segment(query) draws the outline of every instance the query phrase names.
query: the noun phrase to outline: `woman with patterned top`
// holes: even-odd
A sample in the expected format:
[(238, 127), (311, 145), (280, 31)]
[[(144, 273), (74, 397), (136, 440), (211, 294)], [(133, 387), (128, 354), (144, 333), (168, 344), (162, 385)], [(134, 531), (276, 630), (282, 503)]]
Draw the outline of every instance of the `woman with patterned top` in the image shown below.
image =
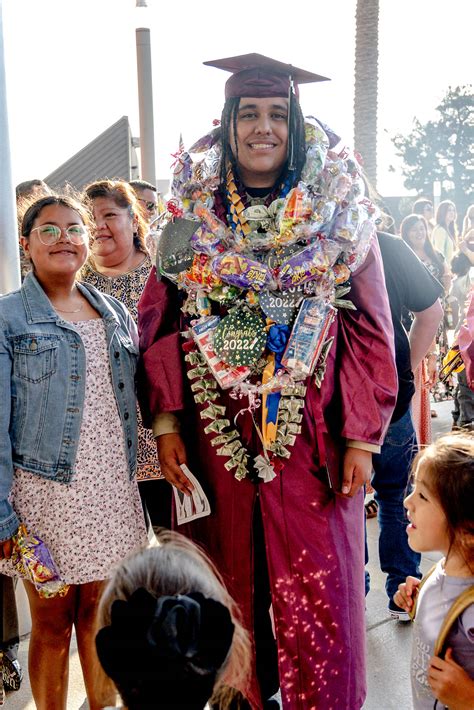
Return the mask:
[[(131, 186), (123, 181), (102, 180), (92, 183), (85, 188), (85, 196), (90, 205), (96, 227), (91, 246), (91, 254), (81, 273), (82, 281), (91, 284), (104, 293), (112, 295), (126, 305), (136, 322), (137, 315), (137, 304), (149, 275), (152, 265), (145, 243), (147, 227), (135, 193)], [(142, 426), (140, 412), (138, 412), (138, 432), (137, 475), (141, 495), (150, 515), (152, 522), (167, 526), (169, 515), (168, 509), (169, 497), (168, 487), (163, 484), (156, 486), (156, 479), (162, 478), (157, 457), (156, 446), (152, 433)]]

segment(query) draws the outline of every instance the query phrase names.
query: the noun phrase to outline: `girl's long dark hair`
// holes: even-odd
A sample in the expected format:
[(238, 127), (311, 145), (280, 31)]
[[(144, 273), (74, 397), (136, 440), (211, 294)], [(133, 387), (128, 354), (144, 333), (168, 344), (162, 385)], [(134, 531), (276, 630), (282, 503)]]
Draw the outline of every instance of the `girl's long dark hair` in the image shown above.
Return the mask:
[(448, 233), (451, 237), (454, 242), (457, 236), (456, 218), (448, 225), (446, 222), (446, 217), (448, 210), (452, 207), (456, 211), (455, 205), (452, 201), (448, 200), (443, 200), (439, 205), (436, 212), (436, 224), (441, 226), (445, 228)]

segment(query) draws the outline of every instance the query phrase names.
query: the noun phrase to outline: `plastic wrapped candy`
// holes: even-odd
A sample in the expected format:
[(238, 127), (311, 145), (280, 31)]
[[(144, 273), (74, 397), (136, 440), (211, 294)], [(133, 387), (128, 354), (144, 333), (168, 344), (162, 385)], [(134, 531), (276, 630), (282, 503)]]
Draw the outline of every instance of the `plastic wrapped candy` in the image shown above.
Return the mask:
[(355, 244), (359, 242), (361, 229), (366, 220), (370, 220), (373, 224), (378, 214), (378, 211), (374, 204), (368, 199), (364, 199), (358, 202), (350, 204), (340, 212), (335, 221), (333, 230), (331, 236), (336, 239), (342, 242)]
[(332, 268), (334, 274), (335, 280), (335, 285), (340, 285), (348, 281), (351, 275), (351, 272), (347, 265), (343, 263), (336, 263)]
[(329, 196), (338, 201), (341, 202), (346, 198), (352, 186), (352, 179), (345, 169), (345, 165), (340, 160), (339, 163), (333, 163), (329, 169), (329, 176), (327, 191)]
[(212, 261), (212, 267), (215, 274), (223, 281), (232, 285), (245, 289), (251, 289), (258, 291), (269, 286), (272, 281), (272, 273), (270, 269), (267, 265), (235, 252), (226, 252), (224, 254), (214, 257)]
[(214, 256), (223, 252), (225, 248), (222, 243), (221, 238), (211, 231), (207, 225), (203, 223), (192, 236), (190, 240), (190, 247), (196, 252), (205, 254), (209, 256)]
[(329, 226), (336, 210), (337, 203), (333, 200), (329, 200), (318, 193), (317, 195), (313, 196), (312, 203), (312, 209), (313, 209), (309, 225), (309, 232), (308, 237), (322, 230), (327, 226)]
[(305, 141), (307, 146), (307, 157), (301, 178), (303, 182), (310, 185), (314, 185), (319, 176), (326, 159), (329, 142), (328, 137), (323, 129), (316, 120), (307, 118), (305, 121)]
[(363, 264), (366, 258), (371, 245), (376, 233), (376, 228), (373, 219), (367, 219), (359, 226), (356, 245), (353, 245), (353, 249), (349, 250), (345, 256), (345, 261), (352, 273)]
[(342, 247), (332, 240), (318, 240), (294, 254), (283, 263), (279, 271), (278, 280), (283, 289), (299, 285), (319, 277), (323, 274), (334, 264), (340, 253)]
[(16, 570), (21, 577), (31, 582), (42, 598), (51, 598), (57, 595), (64, 596), (70, 587), (61, 580), (59, 573), (47, 547), (42, 540), (27, 530), (25, 526), (21, 525), (17, 533), (13, 537), (14, 549), (11, 560)]
[(278, 245), (287, 245), (295, 242), (299, 238), (297, 229), (298, 225), (305, 223), (310, 217), (312, 213), (312, 203), (311, 196), (303, 183), (299, 183), (298, 186), (290, 190), (286, 199), (280, 221), (280, 233), (278, 239)]
[(303, 379), (312, 374), (315, 368), (330, 327), (336, 313), (336, 309), (324, 299), (318, 298), (306, 298), (302, 303), (291, 332), (287, 345), (282, 357), (282, 365), (297, 379)]
[(196, 286), (211, 290), (222, 285), (222, 281), (217, 277), (212, 268), (211, 264), (211, 260), (206, 254), (195, 254), (192, 265), (187, 271), (183, 272), (178, 275), (178, 285), (181, 287), (191, 287)]

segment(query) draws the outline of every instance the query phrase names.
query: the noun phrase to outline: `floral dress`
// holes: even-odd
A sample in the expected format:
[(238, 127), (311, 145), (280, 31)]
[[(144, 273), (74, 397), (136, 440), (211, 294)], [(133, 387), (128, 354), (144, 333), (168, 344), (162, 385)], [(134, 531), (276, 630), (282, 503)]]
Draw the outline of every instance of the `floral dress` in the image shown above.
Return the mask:
[[(135, 321), (137, 320), (137, 305), (150, 272), (152, 265), (150, 257), (145, 254), (143, 262), (129, 272), (115, 276), (108, 276), (98, 273), (89, 262), (83, 268), (81, 274), (81, 280), (92, 285), (102, 292), (114, 296), (127, 307)], [(142, 423), (140, 411), (138, 413), (137, 481), (163, 478), (157, 458), (156, 444), (151, 430), (145, 429)]]
[[(135, 479), (130, 480), (122, 426), (113, 390), (104, 324), (101, 318), (73, 323), (82, 339), (86, 352), (86, 374), (85, 397), (74, 475), (71, 481), (66, 484), (47, 479), (27, 471), (15, 469), (12, 490), (10, 496), (12, 504), (21, 522), (44, 541), (51, 553), (62, 579), (68, 584), (81, 584), (108, 579), (114, 565), (148, 542), (140, 497)], [(10, 560), (0, 561), (0, 572), (12, 576), (16, 575)]]

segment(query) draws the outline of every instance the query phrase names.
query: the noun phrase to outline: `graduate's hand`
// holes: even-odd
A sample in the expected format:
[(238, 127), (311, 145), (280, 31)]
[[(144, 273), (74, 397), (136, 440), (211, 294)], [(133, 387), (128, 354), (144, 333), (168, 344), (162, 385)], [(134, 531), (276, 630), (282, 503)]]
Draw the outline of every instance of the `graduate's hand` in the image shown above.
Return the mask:
[(464, 669), (454, 661), (452, 654), (452, 649), (448, 648), (444, 660), (435, 656), (431, 658), (429, 666), (428, 679), (431, 688), (435, 697), (452, 710), (472, 710), (474, 707), (474, 683)]
[(184, 494), (190, 496), (194, 486), (181, 469), (180, 464), (187, 462), (186, 452), (184, 443), (180, 435), (176, 433), (169, 433), (158, 436), (156, 440), (158, 456), (161, 470), (166, 480), (179, 489)]
[(0, 543), (0, 559), (6, 559), (10, 558), (13, 552), (13, 542), (11, 538)]
[(405, 582), (399, 585), (398, 590), (392, 598), (396, 605), (408, 612), (412, 610), (416, 593), (416, 591), (420, 584), (420, 579), (408, 575)]
[(372, 470), (372, 456), (371, 452), (356, 448), (351, 447), (347, 447), (344, 455), (343, 470), (343, 478), (342, 482), (341, 493), (347, 497), (351, 497), (355, 495), (363, 485), (370, 481)]

